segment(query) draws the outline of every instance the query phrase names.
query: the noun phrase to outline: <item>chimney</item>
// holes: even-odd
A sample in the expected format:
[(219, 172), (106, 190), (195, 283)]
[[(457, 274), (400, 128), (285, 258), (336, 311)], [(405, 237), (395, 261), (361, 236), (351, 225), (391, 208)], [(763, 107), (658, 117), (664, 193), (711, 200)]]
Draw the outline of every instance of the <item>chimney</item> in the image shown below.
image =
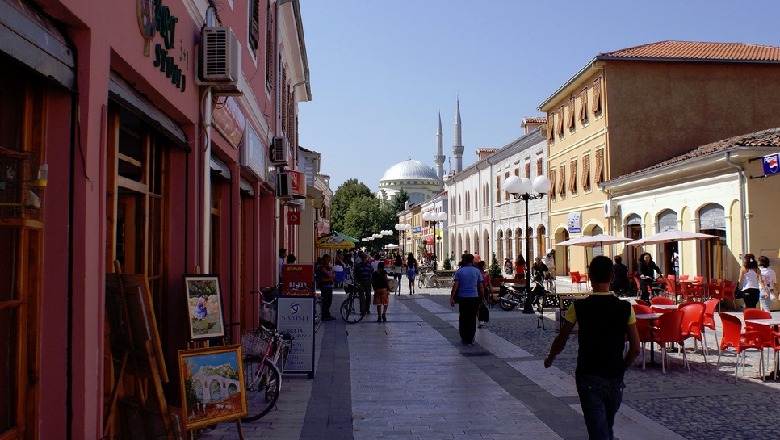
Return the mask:
[(523, 129), (523, 133), (524, 135), (529, 133), (535, 129), (546, 124), (547, 122), (547, 117), (524, 117), (522, 120), (521, 126)]
[(486, 158), (498, 150), (494, 148), (481, 148), (476, 150), (477, 156), (477, 160), (480, 161), (484, 160)]

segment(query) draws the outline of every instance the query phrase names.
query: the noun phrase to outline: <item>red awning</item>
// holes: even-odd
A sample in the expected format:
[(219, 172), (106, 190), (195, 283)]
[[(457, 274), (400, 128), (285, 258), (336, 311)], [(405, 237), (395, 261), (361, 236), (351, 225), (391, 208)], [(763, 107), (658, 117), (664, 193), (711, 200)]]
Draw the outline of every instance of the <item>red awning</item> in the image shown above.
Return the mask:
[(428, 235), (430, 236), (425, 237), (425, 243), (428, 245), (433, 245), (434, 243), (434, 239), (432, 235)]

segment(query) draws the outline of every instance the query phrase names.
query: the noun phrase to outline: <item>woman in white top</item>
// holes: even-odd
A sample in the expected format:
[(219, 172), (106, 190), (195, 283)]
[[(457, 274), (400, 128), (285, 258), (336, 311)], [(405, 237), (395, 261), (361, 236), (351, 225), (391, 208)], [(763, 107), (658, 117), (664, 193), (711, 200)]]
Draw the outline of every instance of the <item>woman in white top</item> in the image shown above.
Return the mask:
[(401, 291), (401, 281), (404, 270), (404, 265), (403, 260), (400, 254), (395, 257), (393, 268), (393, 275), (396, 281), (396, 295), (400, 295)]
[(762, 310), (769, 312), (771, 311), (771, 304), (772, 300), (771, 295), (771, 291), (774, 285), (775, 279), (775, 272), (770, 266), (769, 258), (765, 256), (761, 256), (759, 257), (760, 275), (764, 283), (760, 282), (760, 287), (759, 300)]
[(759, 289), (760, 289), (758, 265), (753, 254), (745, 254), (743, 258), (743, 266), (740, 272), (739, 279), (744, 296), (745, 308), (756, 308), (759, 298)]

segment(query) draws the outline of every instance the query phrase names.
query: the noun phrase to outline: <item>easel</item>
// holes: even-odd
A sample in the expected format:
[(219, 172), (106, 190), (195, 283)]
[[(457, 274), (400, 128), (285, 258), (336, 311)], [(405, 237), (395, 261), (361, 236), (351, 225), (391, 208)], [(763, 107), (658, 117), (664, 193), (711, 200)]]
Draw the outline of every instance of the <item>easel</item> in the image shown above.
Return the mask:
[[(238, 323), (229, 323), (225, 325), (225, 336), (221, 340), (215, 339), (193, 340), (188, 341), (187, 346), (188, 349), (201, 348), (206, 348), (211, 346), (211, 340), (215, 341), (216, 346), (223, 345), (221, 346), (227, 345), (227, 336), (229, 331), (232, 331), (232, 326), (238, 325)], [(241, 418), (235, 420), (239, 440), (244, 440), (243, 429), (241, 422)], [(194, 430), (187, 430), (187, 438), (190, 440), (194, 440)], [(201, 266), (196, 266), (194, 274), (201, 274)], [(187, 414), (182, 414), (182, 417), (187, 417)], [(182, 399), (186, 398), (182, 395)]]
[[(108, 436), (121, 387), (126, 392), (129, 387), (135, 394), (125, 393), (122, 400), (129, 406), (136, 406), (142, 414), (141, 418), (143, 434), (148, 438), (158, 437), (153, 431), (155, 422), (160, 423), (167, 438), (172, 435), (167, 404), (161, 384), (169, 380), (163, 356), (155, 317), (151, 304), (151, 297), (145, 276), (141, 274), (122, 274), (120, 262), (115, 261), (115, 273), (106, 273), (106, 316), (109, 322), (111, 337), (111, 351), (114, 356), (120, 356), (118, 373), (113, 384), (104, 415), (104, 436)], [(159, 421), (142, 415), (150, 410), (159, 414)], [(149, 399), (149, 388), (155, 399)]]

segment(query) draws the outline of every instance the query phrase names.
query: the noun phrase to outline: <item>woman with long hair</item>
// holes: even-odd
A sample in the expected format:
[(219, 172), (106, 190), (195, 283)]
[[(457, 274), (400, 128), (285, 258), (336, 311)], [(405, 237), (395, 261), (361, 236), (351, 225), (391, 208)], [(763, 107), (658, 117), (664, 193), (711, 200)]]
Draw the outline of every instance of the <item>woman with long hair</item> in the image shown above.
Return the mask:
[(413, 253), (410, 252), (408, 255), (406, 264), (407, 270), (406, 270), (410, 295), (414, 294), (414, 282), (417, 274), (418, 266), (417, 260), (414, 258)]
[(401, 281), (404, 270), (403, 266), (404, 266), (403, 260), (400, 254), (396, 254), (393, 265), (393, 275), (396, 281), (396, 295), (401, 295)]
[(759, 277), (760, 275), (757, 262), (754, 255), (748, 253), (743, 256), (743, 262), (739, 276), (739, 280), (746, 308), (756, 308), (759, 299), (760, 285)]

